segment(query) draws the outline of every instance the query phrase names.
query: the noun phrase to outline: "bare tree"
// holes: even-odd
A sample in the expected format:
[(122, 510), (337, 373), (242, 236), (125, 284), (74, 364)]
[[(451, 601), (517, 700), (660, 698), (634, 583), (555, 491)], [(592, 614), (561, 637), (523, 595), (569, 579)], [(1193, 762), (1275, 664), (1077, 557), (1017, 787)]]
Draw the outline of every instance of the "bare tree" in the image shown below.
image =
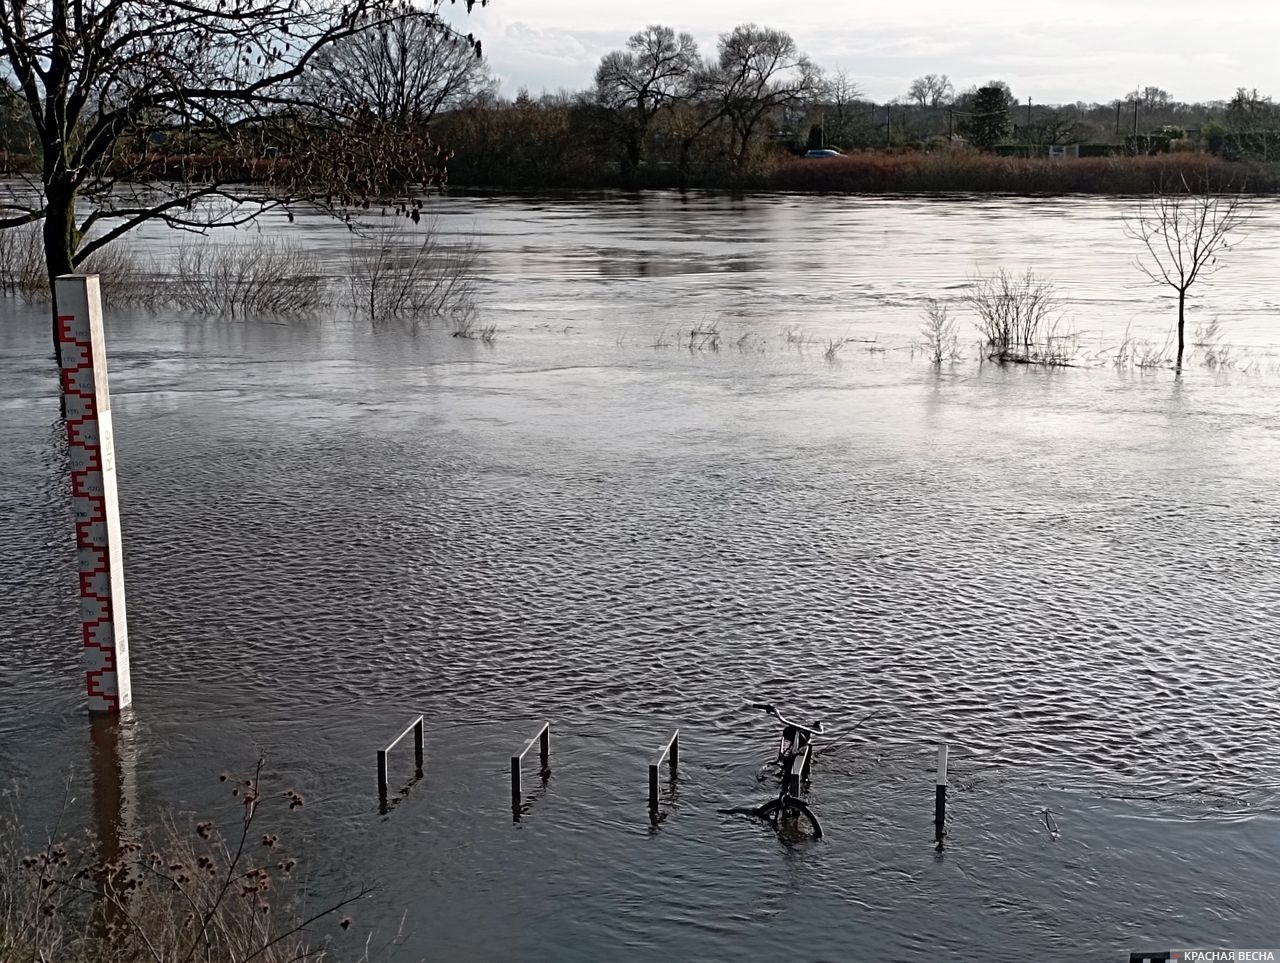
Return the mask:
[(1270, 146), (1274, 140), (1279, 111), (1269, 96), (1261, 95), (1257, 89), (1238, 88), (1226, 107), (1226, 120), (1232, 134), (1233, 147), (1240, 156), (1253, 157), (1266, 163), (1270, 158)]
[(833, 73), (821, 77), (821, 88), (818, 93), (824, 115), (823, 123), (827, 139), (837, 144), (845, 144), (849, 141), (854, 119), (862, 113), (854, 106), (862, 96), (862, 91), (858, 84), (850, 78), (847, 71), (838, 67)]
[(936, 108), (951, 103), (954, 98), (954, 87), (947, 75), (928, 74), (913, 80), (908, 90), (907, 96), (921, 108), (929, 107)]
[(723, 114), (732, 126), (735, 144), (733, 152), (735, 167), (745, 167), (757, 130), (766, 119), (803, 102), (812, 95), (818, 84), (817, 70), (807, 56), (799, 52), (793, 39), (785, 32), (748, 24), (739, 26), (719, 39), (719, 59), (711, 81)]
[(1193, 185), (1183, 176), (1176, 184), (1161, 183), (1151, 195), (1140, 202), (1136, 210), (1125, 218), (1126, 233), (1142, 244), (1143, 250), (1135, 264), (1151, 281), (1173, 288), (1178, 297), (1176, 370), (1182, 368), (1184, 350), (1185, 304), (1188, 290), (1199, 280), (1217, 271), (1219, 255), (1228, 251), (1247, 216), (1240, 193), (1228, 193), (1214, 189), (1207, 175)]
[[(375, 118), (343, 104), (308, 97), (302, 78), (319, 53), (363, 31), (400, 20), (421, 20), (426, 28), (457, 37), (436, 11), (442, 0), (417, 8), (397, 0), (0, 0), (0, 69), (30, 115), (39, 178), (28, 179), (29, 192), (0, 202), (0, 230), (42, 221), (45, 258), (49, 279), (69, 272), (97, 250), (144, 223), (158, 220), (177, 228), (199, 231), (241, 223), (314, 187), (311, 197), (337, 206), (375, 191), (392, 177), (402, 184), (428, 182), (439, 176), (440, 160), (424, 131), (389, 130)], [(261, 167), (276, 177), (272, 191), (242, 191), (233, 185)], [(479, 43), (469, 36), (461, 39), (479, 54)]]
[(1162, 109), (1168, 107), (1171, 101), (1169, 93), (1165, 90), (1156, 86), (1149, 85), (1142, 88), (1141, 97), (1147, 107), (1153, 109)]
[(318, 51), (302, 82), (306, 93), (315, 101), (340, 106), (346, 112), (367, 111), (383, 122), (399, 125), (428, 124), (440, 111), (465, 107), (481, 95), (494, 93), (497, 85), (489, 73), (486, 61), (428, 18), (403, 18), (374, 25)]
[(653, 119), (659, 112), (690, 92), (690, 78), (702, 66), (696, 42), (689, 33), (676, 34), (671, 27), (651, 25), (627, 39), (626, 50), (610, 52), (603, 58), (595, 74), (596, 101), (616, 119), (623, 144), (625, 168), (633, 173), (641, 162), (645, 138)]
[(1025, 136), (1029, 142), (1039, 145), (1057, 145), (1077, 143), (1085, 138), (1087, 131), (1083, 124), (1074, 119), (1065, 110), (1052, 110), (1043, 114), (1039, 121), (1025, 129)]

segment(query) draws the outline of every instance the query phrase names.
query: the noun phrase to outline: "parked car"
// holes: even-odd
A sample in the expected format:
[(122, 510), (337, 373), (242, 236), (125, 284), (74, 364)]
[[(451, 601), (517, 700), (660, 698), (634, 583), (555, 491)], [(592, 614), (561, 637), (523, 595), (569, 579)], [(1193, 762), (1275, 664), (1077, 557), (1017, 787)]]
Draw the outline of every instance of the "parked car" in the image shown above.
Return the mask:
[(814, 158), (837, 157), (844, 156), (841, 151), (831, 148), (820, 148), (818, 149), (810, 149), (804, 155), (805, 158)]

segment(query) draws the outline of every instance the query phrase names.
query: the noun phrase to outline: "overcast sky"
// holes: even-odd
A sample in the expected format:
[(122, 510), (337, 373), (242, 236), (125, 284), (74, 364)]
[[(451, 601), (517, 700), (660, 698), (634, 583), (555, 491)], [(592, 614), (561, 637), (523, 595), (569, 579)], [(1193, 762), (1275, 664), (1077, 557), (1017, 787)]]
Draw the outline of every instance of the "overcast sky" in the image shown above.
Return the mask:
[(858, 3), (811, 0), (807, 3), (766, 3), (755, 0), (663, 0), (608, 2), (557, 0), (495, 0), (458, 21), (478, 36), (505, 95), (513, 95), (522, 86), (533, 92), (586, 89), (601, 55), (621, 47), (629, 35), (653, 22), (693, 34), (705, 56), (714, 53), (717, 36), (740, 23), (753, 22), (789, 32), (814, 61), (826, 69), (844, 68), (870, 99), (881, 102), (904, 94), (912, 78), (928, 73), (947, 73), (958, 90), (996, 78), (1008, 82), (1017, 98), (1041, 103), (1108, 102), (1139, 86), (1160, 86), (1181, 101), (1227, 99), (1241, 86), (1280, 96), (1280, 58), (1275, 53), (1275, 39), (1280, 29), (1280, 4), (1270, 0), (1242, 0), (1226, 5), (1189, 0), (905, 0)]

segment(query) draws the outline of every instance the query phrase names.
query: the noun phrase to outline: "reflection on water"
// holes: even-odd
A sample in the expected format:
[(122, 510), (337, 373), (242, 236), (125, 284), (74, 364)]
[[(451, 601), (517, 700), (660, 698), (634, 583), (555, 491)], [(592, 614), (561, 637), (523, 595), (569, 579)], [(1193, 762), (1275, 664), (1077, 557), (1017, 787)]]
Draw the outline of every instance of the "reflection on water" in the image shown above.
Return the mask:
[[(1277, 685), (1276, 384), (1266, 377), (958, 366), (936, 371), (905, 353), (847, 353), (836, 365), (785, 344), (789, 325), (909, 341), (921, 301), (980, 262), (1057, 268), (1097, 328), (1111, 332), (1159, 307), (1152, 290), (1111, 284), (1124, 244), (1105, 233), (1118, 211), (1109, 202), (642, 199), (585, 202), (450, 200), (445, 216), (477, 225), (488, 244), (485, 301), (504, 331), (492, 350), (438, 333), (367, 332), (344, 321), (286, 325), (113, 317), (110, 332), (136, 684), (137, 806), (202, 811), (216, 800), (216, 775), (266, 752), (282, 785), (303, 787), (309, 801), (298, 827), (325, 893), (362, 881), (382, 884), (356, 921), (389, 936), (407, 909), (405, 958), (576, 960), (678, 958), (1028, 959), (1052, 954), (1114, 959), (1130, 949), (1276, 942)], [(0, 770), (49, 799), (68, 764), (99, 769), (84, 736), (70, 517), (44, 322), (10, 302), (0, 336), (0, 567), (7, 595), (0, 644), (10, 696), (0, 715)], [(828, 722), (831, 749), (815, 768), (811, 799), (828, 835), (820, 845), (789, 845), (758, 824), (716, 810), (766, 800), (771, 727), (744, 703), (765, 697)], [(428, 722), (426, 775), (385, 818), (377, 815), (374, 753), (421, 711)], [(771, 347), (756, 353), (654, 350), (652, 332), (704, 318), (753, 328)], [(510, 818), (508, 761), (545, 717), (553, 721), (552, 775), (517, 824)], [(1215, 288), (1238, 343), (1269, 351), (1268, 303), (1246, 265)], [(677, 790), (656, 833), (647, 817), (647, 762), (676, 726), (683, 742)], [(932, 846), (934, 747), (952, 743), (948, 846), (940, 859)], [(334, 238), (316, 223), (302, 226), (321, 251)], [(1270, 251), (1270, 221), (1259, 227), (1254, 251)], [(1057, 840), (1038, 814), (1055, 812)]]

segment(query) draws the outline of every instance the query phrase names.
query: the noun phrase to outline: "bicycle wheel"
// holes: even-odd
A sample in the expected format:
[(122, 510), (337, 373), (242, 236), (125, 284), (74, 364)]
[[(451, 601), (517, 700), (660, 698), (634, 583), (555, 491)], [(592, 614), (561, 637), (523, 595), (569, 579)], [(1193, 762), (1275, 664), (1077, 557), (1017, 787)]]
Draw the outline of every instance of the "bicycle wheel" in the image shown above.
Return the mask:
[(806, 803), (801, 800), (789, 797), (783, 802), (779, 813), (778, 824), (779, 828), (788, 827), (794, 827), (796, 831), (802, 835), (809, 835), (816, 839), (823, 838), (823, 831), (819, 820)]
[(776, 826), (781, 809), (781, 803), (775, 799), (757, 808), (754, 813), (758, 818), (765, 819)]

